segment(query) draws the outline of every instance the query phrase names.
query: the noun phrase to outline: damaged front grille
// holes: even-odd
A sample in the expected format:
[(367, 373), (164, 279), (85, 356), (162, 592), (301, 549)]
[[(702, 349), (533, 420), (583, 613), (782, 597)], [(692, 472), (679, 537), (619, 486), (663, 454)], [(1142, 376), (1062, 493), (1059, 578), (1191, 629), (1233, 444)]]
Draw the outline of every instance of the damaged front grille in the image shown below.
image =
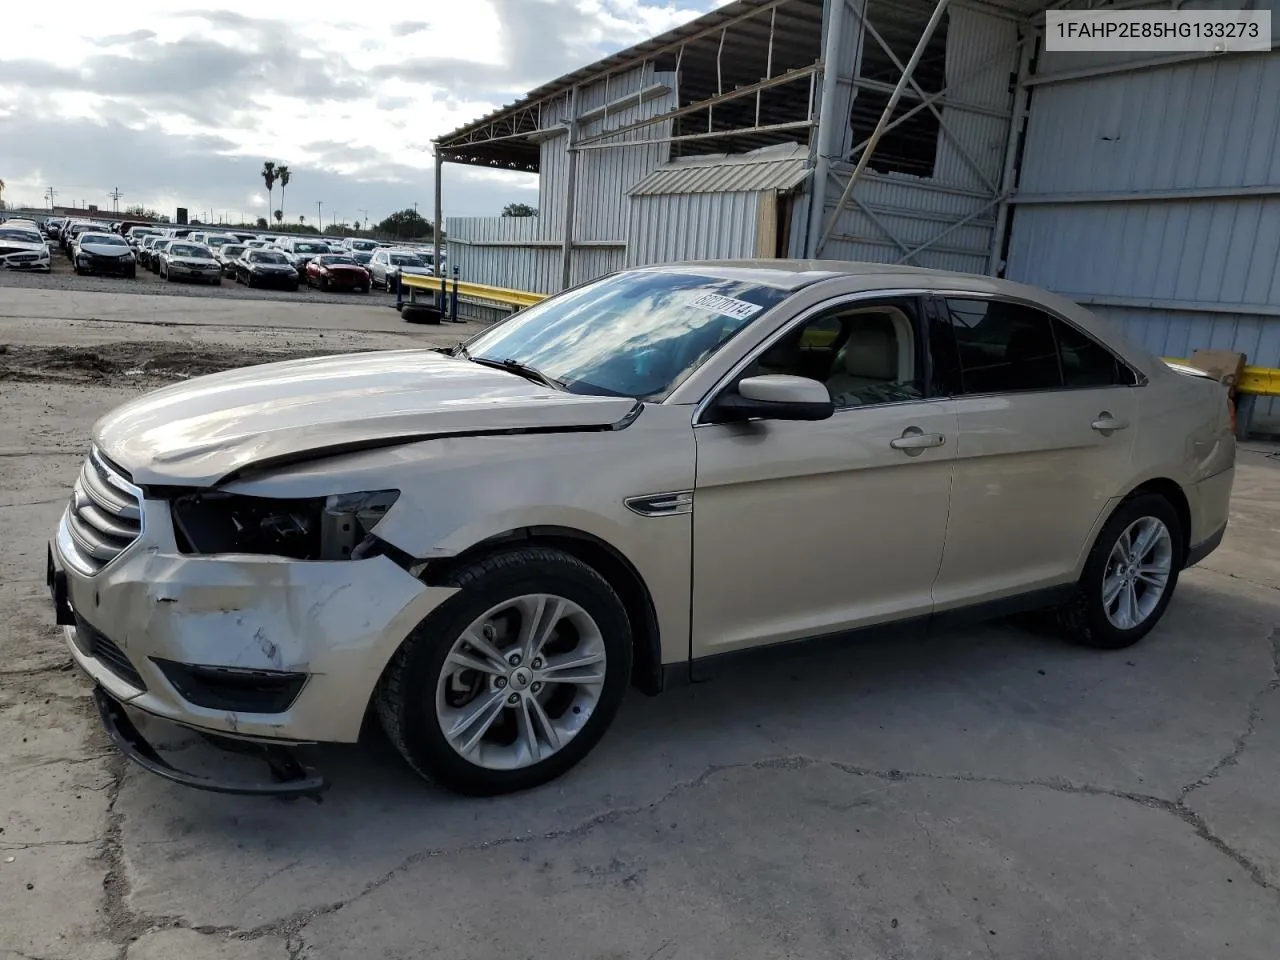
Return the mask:
[(72, 497), (64, 515), (64, 521), (76, 556), (66, 558), (75, 562), (83, 574), (94, 574), (119, 555), (139, 537), (142, 527), (142, 511), (139, 491), (105, 461), (97, 451), (92, 450), (74, 487)]

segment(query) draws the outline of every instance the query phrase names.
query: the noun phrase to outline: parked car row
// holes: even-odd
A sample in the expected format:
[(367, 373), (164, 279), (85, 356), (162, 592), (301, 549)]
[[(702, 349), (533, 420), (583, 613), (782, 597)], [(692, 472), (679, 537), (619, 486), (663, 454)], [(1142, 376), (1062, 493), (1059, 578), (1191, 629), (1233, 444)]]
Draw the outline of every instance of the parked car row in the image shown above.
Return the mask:
[(168, 281), (185, 280), (217, 284), (226, 278), (251, 286), (273, 286), (295, 290), (304, 283), (324, 291), (345, 289), (366, 292), (374, 287), (394, 291), (401, 276), (437, 276), (432, 249), (392, 246), (375, 240), (346, 237), (284, 236), (232, 230), (71, 217), (52, 217), (42, 221), (12, 220), (0, 224), (0, 264), (6, 267), (51, 271), (50, 247), (55, 244), (65, 252), (77, 274), (95, 274), (133, 278), (139, 265)]

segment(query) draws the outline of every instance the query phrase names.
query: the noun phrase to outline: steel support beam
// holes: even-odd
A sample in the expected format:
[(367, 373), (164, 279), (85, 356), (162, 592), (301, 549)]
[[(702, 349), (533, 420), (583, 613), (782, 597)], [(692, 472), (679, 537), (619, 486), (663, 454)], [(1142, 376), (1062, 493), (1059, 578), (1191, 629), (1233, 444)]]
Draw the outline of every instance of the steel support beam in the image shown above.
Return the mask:
[[(827, 179), (833, 152), (838, 149), (837, 123), (842, 134), (849, 117), (837, 115), (837, 101), (844, 19), (848, 0), (830, 0), (823, 48), (821, 97), (815, 142), (814, 173), (810, 188), (810, 203), (805, 248), (806, 257), (815, 257), (821, 245), (816, 242), (820, 230), (826, 195)], [(855, 48), (860, 60), (861, 43), (856, 43)], [(851, 0), (860, 4), (863, 0)]]
[(998, 277), (1003, 265), (1001, 255), (1008, 222), (1009, 196), (1016, 186), (1018, 151), (1021, 140), (1021, 135), (1027, 120), (1027, 108), (1029, 100), (1029, 90), (1026, 84), (1034, 51), (1034, 43), (1025, 43), (1022, 48), (1019, 64), (1013, 106), (1010, 121), (1000, 184), (1001, 199), (997, 208), (996, 220), (988, 257), (987, 274)]
[(1165, 202), (1235, 199), (1280, 196), (1280, 184), (1265, 185), (1188, 188), (1144, 191), (1116, 191), (1065, 193), (1015, 194), (1008, 199), (1011, 204), (1024, 205), (1059, 205), (1089, 203), (1097, 204), (1110, 203)]
[[(941, 133), (945, 133), (951, 140), (954, 147), (992, 193), (998, 192), (997, 184), (990, 179), (977, 161), (963, 145), (933, 101), (927, 100), (927, 95), (904, 66), (887, 42), (861, 12), (854, 9), (864, 28), (876, 41), (895, 67), (905, 75), (911, 88), (937, 120)], [(901, 91), (897, 94), (900, 98), (905, 91)]]
[[(948, 0), (938, 0), (933, 12), (894, 91), (890, 96), (885, 108), (840, 198), (810, 256), (820, 257), (823, 247), (835, 229), (839, 216), (865, 168), (907, 85), (946, 9)], [(820, 223), (824, 212), (825, 198), (818, 198), (816, 189), (811, 205), (817, 208), (816, 215)], [(824, 185), (826, 167), (821, 170)], [(811, 224), (813, 214), (811, 208)]]
[(433, 237), (434, 268), (439, 275), (443, 276), (441, 261), (442, 208), (442, 173), (443, 159), (437, 146), (434, 158), (434, 195), (435, 209), (434, 214)]
[(569, 100), (567, 159), (566, 192), (563, 226), (563, 236), (561, 260), (561, 291), (569, 287), (572, 273), (573, 239), (573, 232), (576, 207), (576, 183), (579, 157), (577, 116), (578, 106), (578, 87), (574, 85)]

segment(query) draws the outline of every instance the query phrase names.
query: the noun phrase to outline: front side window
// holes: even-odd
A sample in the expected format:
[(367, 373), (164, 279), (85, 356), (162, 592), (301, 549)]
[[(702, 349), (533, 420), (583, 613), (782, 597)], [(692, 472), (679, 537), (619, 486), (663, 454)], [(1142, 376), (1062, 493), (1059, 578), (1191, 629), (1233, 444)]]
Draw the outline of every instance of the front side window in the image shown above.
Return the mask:
[(788, 291), (759, 283), (691, 274), (643, 271), (619, 274), (601, 279), (526, 309), (466, 345), (471, 356), (498, 362), (509, 360), (529, 366), (562, 383), (571, 392), (660, 401), (728, 341), (767, 310), (787, 297)]
[(925, 396), (925, 385), (919, 360), (916, 333), (919, 312), (917, 301), (905, 299), (879, 302), (861, 301), (821, 313), (789, 333), (767, 349), (748, 368), (744, 375), (790, 374), (824, 382), (837, 410), (874, 404), (915, 401)]
[(938, 308), (930, 338), (934, 361), (934, 377), (937, 390), (948, 395), (1005, 393), (1130, 384), (1134, 382), (1127, 368), (1108, 350), (1071, 325), (1043, 311), (1027, 305), (999, 300), (948, 298), (936, 300)]

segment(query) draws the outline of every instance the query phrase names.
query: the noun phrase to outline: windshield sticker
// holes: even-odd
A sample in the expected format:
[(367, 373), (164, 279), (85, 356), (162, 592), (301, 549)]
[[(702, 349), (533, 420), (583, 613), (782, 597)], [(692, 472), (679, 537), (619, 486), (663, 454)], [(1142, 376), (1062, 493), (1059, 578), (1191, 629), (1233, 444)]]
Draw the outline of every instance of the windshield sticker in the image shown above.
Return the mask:
[(741, 320), (747, 320), (762, 310), (761, 306), (749, 302), (714, 294), (704, 294), (693, 300), (690, 305), (717, 313), (721, 315)]

